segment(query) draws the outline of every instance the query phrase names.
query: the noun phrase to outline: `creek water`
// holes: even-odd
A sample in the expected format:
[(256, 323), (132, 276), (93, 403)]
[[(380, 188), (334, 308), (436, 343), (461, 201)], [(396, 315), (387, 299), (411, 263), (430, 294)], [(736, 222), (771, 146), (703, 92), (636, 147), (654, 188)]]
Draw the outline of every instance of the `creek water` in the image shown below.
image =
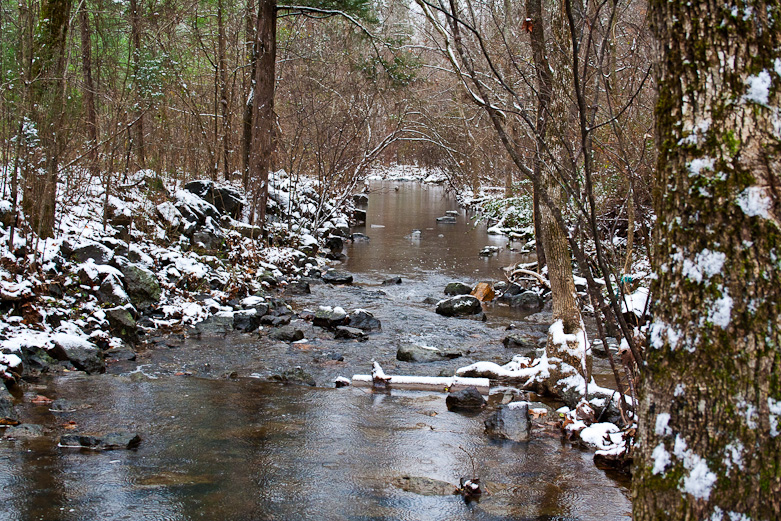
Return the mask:
[[(486, 412), (472, 416), (447, 411), (442, 393), (416, 392), (373, 393), (359, 388), (333, 389), (334, 376), (366, 372), (375, 359), (391, 374), (451, 374), (456, 368), (478, 360), (506, 361), (512, 355), (499, 343), (510, 321), (529, 334), (541, 334), (546, 324), (528, 323), (523, 315), (498, 305), (486, 307), (487, 322), (439, 317), (425, 297), (441, 298), (445, 282), (502, 279), (500, 268), (521, 259), (460, 211), (456, 224), (437, 224), (435, 218), (458, 206), (441, 188), (401, 182), (373, 182), (365, 231), (371, 241), (347, 246), (344, 268), (355, 275), (356, 285), (342, 288), (313, 285), (311, 295), (292, 298), (297, 310), (328, 304), (369, 310), (382, 321), (382, 329), (365, 342), (335, 340), (332, 334), (305, 324), (306, 343), (290, 344), (271, 341), (263, 334), (160, 341), (130, 366), (113, 365), (106, 375), (61, 374), (29, 385), (18, 408), (25, 422), (43, 425), (47, 436), (0, 442), (0, 519), (17, 520), (357, 520), (614, 520), (631, 519), (627, 481), (595, 467), (592, 453), (563, 440), (558, 429), (538, 420), (529, 443), (493, 442), (482, 433)], [(67, 422), (74, 422), (78, 432), (101, 433), (119, 430), (138, 432), (143, 439), (137, 450), (98, 452), (56, 447)], [(478, 503), (467, 504), (460, 496), (421, 494), (399, 485), (404, 475), (454, 483), (477, 474), (490, 492)], [(404, 341), (462, 350), (462, 358), (422, 364), (396, 361), (395, 350)], [(317, 387), (271, 384), (265, 377), (298, 364), (315, 377)], [(36, 393), (67, 401), (72, 412), (56, 413), (29, 401)], [(502, 247), (494, 257), (478, 257), (478, 251), (488, 244)], [(391, 276), (402, 276), (402, 284), (382, 287), (381, 282)], [(502, 400), (499, 392), (490, 401)]]

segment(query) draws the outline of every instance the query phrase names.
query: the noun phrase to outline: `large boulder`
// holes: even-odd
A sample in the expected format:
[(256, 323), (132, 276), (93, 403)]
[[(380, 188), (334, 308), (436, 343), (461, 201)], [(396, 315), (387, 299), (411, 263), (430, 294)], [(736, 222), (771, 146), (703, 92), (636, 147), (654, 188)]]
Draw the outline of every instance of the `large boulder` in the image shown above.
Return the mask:
[(451, 296), (464, 295), (468, 295), (472, 292), (472, 287), (462, 282), (452, 282), (447, 284), (445, 288), (444, 293)]
[(327, 283), (332, 284), (344, 284), (348, 285), (353, 283), (353, 278), (352, 274), (342, 271), (332, 269), (325, 272), (322, 276), (322, 280)]
[(461, 295), (451, 298), (442, 300), (437, 303), (436, 312), (441, 315), (449, 317), (475, 315), (482, 312), (482, 308), (480, 300), (473, 296), (469, 295)]
[(251, 332), (257, 329), (260, 325), (260, 321), (261, 317), (256, 309), (247, 309), (243, 310), (235, 311), (233, 315), (233, 328), (238, 331), (245, 332)]
[(91, 259), (97, 265), (104, 265), (109, 263), (112, 259), (114, 255), (113, 251), (104, 245), (95, 241), (88, 240), (84, 240), (76, 244), (72, 245), (65, 240), (61, 248), (64, 254), (69, 257), (74, 261), (78, 263), (86, 262)]
[(372, 331), (381, 329), (381, 324), (380, 320), (376, 319), (373, 314), (368, 311), (361, 309), (355, 309), (349, 316), (349, 321), (348, 325), (353, 328), (357, 328), (366, 331)]
[(446, 405), (449, 411), (454, 411), (464, 410), (471, 411), (483, 409), (487, 403), (476, 387), (469, 387), (459, 391), (449, 393), (446, 399)]
[(97, 450), (115, 450), (119, 449), (130, 450), (137, 448), (140, 444), (141, 438), (138, 434), (126, 432), (114, 432), (103, 435), (67, 434), (61, 436), (59, 442), (59, 447), (85, 448)]
[(334, 330), (337, 326), (344, 325), (347, 321), (347, 315), (343, 308), (337, 306), (333, 308), (329, 306), (320, 306), (316, 312), (312, 323), (316, 326)]
[(98, 292), (98, 297), (101, 302), (114, 306), (127, 304), (130, 300), (121, 281), (117, 275), (109, 272), (104, 278), (100, 285)]
[(517, 349), (523, 351), (525, 354), (536, 350), (538, 345), (537, 340), (531, 336), (519, 333), (511, 333), (505, 337), (502, 342), (505, 348), (512, 349)]
[(132, 341), (136, 339), (137, 335), (137, 324), (128, 306), (117, 306), (117, 307), (105, 309), (106, 316), (112, 331), (115, 335)]
[(234, 317), (232, 312), (219, 312), (216, 314), (208, 317), (195, 325), (195, 330), (198, 335), (211, 336), (221, 336), (225, 335), (231, 331), (233, 331)]
[(141, 264), (133, 263), (123, 257), (119, 257), (115, 260), (117, 266), (124, 276), (125, 289), (132, 303), (139, 309), (144, 310), (158, 303), (161, 296), (161, 289), (155, 274)]
[(510, 297), (508, 300), (510, 307), (517, 308), (528, 311), (539, 311), (543, 306), (543, 301), (539, 295), (532, 291), (525, 291), (521, 293)]
[(51, 340), (56, 347), (49, 352), (54, 356), (63, 361), (69, 361), (77, 368), (91, 374), (100, 373), (105, 371), (105, 365), (102, 353), (95, 345), (77, 336), (66, 333), (54, 333)]
[(368, 335), (362, 330), (357, 328), (346, 326), (337, 326), (334, 337), (336, 339), (356, 339), (360, 341), (365, 341), (368, 339)]
[(504, 405), (500, 405), (494, 413), (484, 422), (486, 434), (493, 438), (504, 439), (519, 442), (524, 442), (528, 441), (530, 437), (531, 423), (529, 417), (529, 410), (528, 403), (524, 402), (511, 402), (510, 404)]
[(166, 227), (172, 230), (178, 230), (184, 222), (184, 217), (178, 208), (170, 201), (166, 201), (156, 206), (156, 212)]
[(0, 425), (14, 424), (17, 420), (17, 416), (14, 410), (12, 398), (5, 385), (0, 380)]
[(244, 205), (244, 201), (239, 191), (232, 187), (224, 185), (217, 185), (210, 180), (196, 180), (186, 184), (184, 188), (214, 206), (222, 214), (229, 215), (235, 219), (239, 219)]
[(278, 340), (286, 342), (295, 342), (303, 339), (305, 335), (303, 330), (293, 325), (286, 325), (281, 327), (273, 329), (269, 332), (269, 337)]

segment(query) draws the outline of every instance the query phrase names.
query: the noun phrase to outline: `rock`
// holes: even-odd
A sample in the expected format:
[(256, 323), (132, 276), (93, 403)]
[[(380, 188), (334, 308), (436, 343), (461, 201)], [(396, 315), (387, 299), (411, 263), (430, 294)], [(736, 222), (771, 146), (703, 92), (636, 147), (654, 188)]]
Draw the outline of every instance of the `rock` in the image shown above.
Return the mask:
[(507, 405), (499, 405), (496, 411), (484, 422), (486, 434), (493, 438), (505, 439), (517, 442), (524, 442), (529, 441), (530, 436), (531, 424), (529, 417), (529, 412), (528, 403), (522, 402), (512, 402)]
[(442, 224), (456, 224), (457, 220), (456, 216), (448, 215), (436, 218), (437, 223)]
[(289, 325), (285, 325), (285, 326), (273, 329), (269, 333), (269, 337), (278, 340), (286, 342), (295, 342), (303, 339), (305, 335), (303, 330), (295, 326)]
[(118, 257), (116, 264), (123, 275), (125, 280), (125, 288), (131, 302), (139, 309), (143, 310), (155, 305), (159, 302), (162, 292), (156, 276), (148, 269), (140, 264), (134, 263), (122, 257)]
[(13, 206), (10, 201), (6, 200), (0, 200), (0, 222), (4, 227), (8, 228), (16, 222), (16, 214), (13, 210)]
[(105, 310), (107, 320), (108, 320), (114, 334), (122, 338), (131, 339), (135, 339), (137, 335), (137, 325), (135, 320), (127, 307), (121, 306), (110, 308)]
[(518, 295), (526, 291), (518, 285), (513, 283), (514, 284), (507, 284), (502, 288), (501, 295), (498, 300), (502, 302), (509, 302), (512, 296)]
[(130, 450), (135, 449), (141, 444), (141, 438), (138, 434), (126, 432), (115, 432), (104, 435), (66, 434), (61, 436), (59, 442), (59, 447), (72, 448), (86, 448), (96, 450), (114, 450), (121, 449)]
[(353, 201), (354, 201), (356, 205), (367, 205), (369, 201), (369, 198), (367, 194), (361, 194), (363, 193), (359, 194), (354, 194), (353, 197)]
[(339, 376), (334, 381), (335, 386), (336, 388), (340, 388), (347, 387), (351, 385), (351, 381), (345, 377)]
[(311, 294), (311, 290), (309, 282), (302, 280), (300, 280), (288, 285), (285, 291), (286, 294), (293, 295), (306, 295)]
[(156, 206), (156, 211), (166, 228), (173, 230), (179, 230), (184, 222), (185, 218), (176, 206), (170, 201), (166, 201)]
[(261, 238), (263, 235), (263, 228), (238, 221), (227, 215), (221, 216), (220, 225), (224, 228), (236, 231), (242, 235), (243, 237), (255, 240)]
[(537, 293), (530, 291), (525, 291), (522, 293), (510, 297), (508, 301), (510, 306), (514, 308), (517, 308), (529, 311), (536, 311), (542, 308), (543, 302)]
[(325, 272), (322, 276), (322, 280), (327, 283), (332, 284), (344, 284), (348, 285), (353, 283), (353, 276), (349, 273), (342, 271), (332, 269)]
[(21, 424), (23, 425), (11, 426), (5, 429), (4, 438), (20, 439), (27, 439), (38, 438), (44, 436), (44, 430), (41, 425), (33, 424)]
[(271, 379), (282, 382), (286, 384), (305, 384), (311, 386), (315, 386), (316, 384), (314, 378), (300, 367), (297, 367), (291, 370), (287, 370), (279, 374), (271, 376)]
[(366, 223), (367, 218), (367, 214), (366, 210), (360, 209), (355, 209), (353, 212), (353, 218), (356, 223), (357, 224), (361, 225)]
[(192, 243), (197, 245), (198, 244), (202, 245), (207, 250), (216, 250), (221, 248), (224, 237), (216, 230), (203, 227), (194, 232), (192, 236)]
[(87, 260), (92, 259), (96, 265), (104, 265), (109, 263), (112, 259), (114, 255), (113, 251), (104, 245), (94, 241), (83, 241), (73, 246), (69, 255), (75, 262), (80, 263), (86, 262)]
[(330, 329), (334, 329), (338, 326), (343, 325), (347, 322), (347, 313), (340, 307), (331, 308), (330, 306), (321, 306), (316, 312), (312, 323), (316, 326)]
[(342, 238), (337, 236), (330, 236), (326, 239), (325, 246), (333, 252), (341, 253), (344, 247), (344, 242)]
[(441, 315), (449, 317), (474, 315), (482, 312), (482, 307), (480, 301), (472, 295), (460, 295), (452, 298), (442, 300), (437, 303), (436, 312)]
[(354, 310), (350, 315), (348, 325), (353, 328), (357, 328), (366, 331), (381, 330), (381, 324), (380, 320), (376, 319), (373, 314), (368, 311), (358, 309), (360, 310)]
[(439, 361), (461, 357), (463, 353), (453, 350), (443, 351), (437, 348), (428, 346), (423, 346), (415, 344), (402, 344), (397, 350), (396, 358), (400, 361), (416, 363), (426, 363)]
[(0, 380), (0, 425), (6, 425), (15, 423), (17, 420), (17, 416), (14, 410), (12, 398), (5, 385)]
[(119, 347), (107, 350), (104, 354), (105, 361), (109, 363), (113, 362), (130, 361), (135, 361), (137, 357), (135, 351), (128, 346)]
[(233, 317), (233, 329), (243, 332), (251, 332), (257, 329), (260, 325), (260, 321), (261, 317), (258, 313), (256, 309), (249, 309), (247, 310), (242, 310), (234, 312)]
[(449, 411), (468, 410), (478, 410), (483, 408), (487, 403), (476, 387), (468, 387), (468, 388), (455, 392), (450, 392), (446, 398), (446, 405)]
[(52, 341), (56, 347), (49, 352), (61, 361), (70, 361), (77, 368), (91, 374), (101, 373), (105, 371), (105, 365), (102, 353), (98, 348), (89, 342), (74, 335), (63, 333), (56, 333), (52, 335)]
[(539, 312), (528, 316), (523, 320), (533, 323), (549, 325), (553, 323), (553, 314), (550, 312)]
[(184, 189), (196, 195), (211, 204), (222, 214), (230, 215), (233, 219), (239, 219), (244, 205), (244, 201), (240, 192), (232, 187), (224, 185), (215, 185), (211, 180), (196, 180), (186, 184)]
[(495, 246), (486, 246), (481, 250), (479, 252), (479, 256), (489, 257), (499, 252), (499, 248)]
[(402, 284), (402, 280), (401, 277), (392, 277), (383, 281), (382, 284), (384, 286), (397, 285)]
[(495, 296), (494, 290), (491, 284), (484, 282), (479, 282), (475, 287), (470, 294), (475, 297), (482, 302), (489, 302), (493, 300)]
[(536, 350), (538, 345), (536, 339), (530, 336), (518, 333), (511, 333), (504, 338), (502, 342), (505, 348), (512, 349), (518, 349), (528, 351), (532, 351)]
[(453, 495), (456, 489), (455, 486), (447, 482), (441, 481), (426, 477), (420, 477), (404, 476), (391, 481), (394, 486), (404, 491), (425, 496), (440, 496)]
[(234, 317), (232, 312), (221, 312), (208, 317), (195, 325), (196, 334), (200, 336), (202, 335), (211, 336), (224, 335), (233, 330)]
[(104, 278), (100, 285), (97, 296), (102, 303), (109, 304), (113, 306), (129, 304), (129, 298), (120, 279), (114, 273), (109, 273)]
[(350, 235), (350, 239), (354, 242), (368, 242), (370, 241), (370, 237), (362, 233), (353, 233)]
[(444, 293), (451, 296), (464, 295), (468, 295), (472, 292), (472, 287), (464, 283), (460, 282), (450, 282), (445, 288)]
[(314, 361), (320, 363), (332, 361), (344, 362), (344, 357), (341, 353), (333, 351), (329, 351), (324, 353), (319, 353), (313, 357)]
[(362, 330), (357, 328), (345, 326), (336, 326), (335, 339), (356, 339), (360, 341), (366, 341), (368, 338), (367, 334)]

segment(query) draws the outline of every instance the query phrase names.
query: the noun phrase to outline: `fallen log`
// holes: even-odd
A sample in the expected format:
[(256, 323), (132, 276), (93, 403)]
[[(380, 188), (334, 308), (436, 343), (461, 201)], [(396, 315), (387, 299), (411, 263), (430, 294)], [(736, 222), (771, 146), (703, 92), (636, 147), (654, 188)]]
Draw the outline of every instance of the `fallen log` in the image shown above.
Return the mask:
[[(423, 390), (443, 392), (449, 392), (462, 390), (469, 387), (476, 387), (481, 394), (488, 394), (490, 386), (490, 380), (486, 378), (460, 377), (456, 376), (446, 377), (404, 376), (387, 376), (383, 375), (388, 388), (410, 390)], [(374, 383), (373, 375), (354, 375), (352, 378), (353, 385), (357, 387), (372, 387)]]

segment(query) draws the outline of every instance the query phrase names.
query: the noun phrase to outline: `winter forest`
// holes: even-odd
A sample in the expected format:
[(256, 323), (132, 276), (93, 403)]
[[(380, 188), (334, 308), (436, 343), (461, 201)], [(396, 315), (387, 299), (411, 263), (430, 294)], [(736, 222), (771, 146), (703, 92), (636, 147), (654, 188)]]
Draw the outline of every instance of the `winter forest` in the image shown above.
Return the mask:
[(781, 212), (778, 201), (781, 155), (781, 6), (778, 2), (681, 0), (248, 0), (0, 0), (0, 518), (12, 520), (226, 519), (683, 520), (778, 520), (781, 504)]

